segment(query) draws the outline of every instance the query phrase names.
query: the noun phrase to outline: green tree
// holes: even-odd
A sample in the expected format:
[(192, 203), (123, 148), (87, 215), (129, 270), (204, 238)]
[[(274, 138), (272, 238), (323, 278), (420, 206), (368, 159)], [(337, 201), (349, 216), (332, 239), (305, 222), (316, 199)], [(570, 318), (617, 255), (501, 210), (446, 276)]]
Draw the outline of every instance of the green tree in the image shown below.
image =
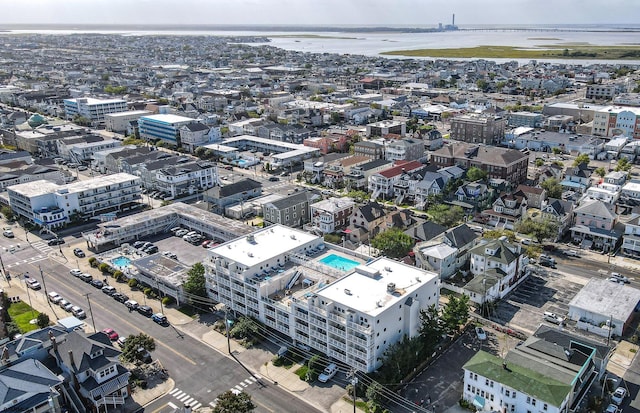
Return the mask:
[(552, 198), (561, 198), (562, 194), (562, 187), (559, 181), (555, 178), (549, 178), (542, 182), (540, 186), (547, 191), (547, 197)]
[(614, 170), (619, 172), (620, 171), (628, 172), (631, 168), (631, 164), (628, 159), (623, 157), (624, 158), (620, 158), (617, 162), (617, 164)]
[(139, 359), (142, 353), (138, 350), (141, 348), (149, 352), (154, 351), (156, 347), (154, 338), (144, 333), (141, 333), (137, 335), (129, 335), (126, 340), (122, 348), (121, 359), (126, 362), (133, 362)]
[(394, 258), (400, 258), (406, 256), (413, 246), (413, 241), (411, 237), (398, 228), (393, 228), (380, 233), (371, 240), (371, 246), (381, 251), (386, 256)]
[(576, 167), (582, 164), (588, 165), (590, 161), (589, 155), (585, 153), (581, 153), (574, 159), (573, 166)]
[(256, 407), (252, 401), (251, 396), (243, 391), (236, 395), (233, 391), (227, 391), (217, 396), (217, 402), (212, 411), (214, 413), (249, 413), (254, 411)]
[(487, 176), (487, 172), (477, 167), (473, 166), (471, 167), (470, 167), (466, 173), (466, 176), (467, 180), (474, 182), (474, 181), (485, 180)]
[(183, 285), (183, 289), (186, 293), (200, 297), (207, 297), (206, 288), (205, 269), (202, 263), (198, 262), (193, 265), (191, 269), (187, 273), (187, 280)]
[(50, 322), (50, 319), (48, 315), (44, 313), (39, 313), (37, 317), (37, 324), (39, 328), (43, 328), (48, 326)]
[(14, 219), (14, 215), (13, 211), (10, 207), (5, 205), (0, 208), (0, 213), (4, 216), (6, 220), (10, 220), (9, 221)]
[(537, 160), (536, 158), (535, 165), (536, 167), (540, 167), (544, 165), (544, 160), (539, 158)]
[(492, 230), (484, 231), (483, 236), (483, 238), (488, 239), (497, 239), (503, 236), (506, 236), (508, 241), (511, 242), (515, 242), (516, 240), (516, 236), (514, 232), (509, 230), (501, 229), (494, 229)]
[(552, 149), (552, 153), (557, 155), (562, 153), (562, 150), (561, 149), (557, 147), (553, 147)]
[(461, 327), (467, 323), (469, 310), (469, 297), (466, 295), (455, 296), (453, 295), (449, 295), (447, 304), (444, 306), (441, 317), (442, 323), (447, 333), (457, 333)]
[(528, 234), (532, 236), (540, 243), (546, 239), (555, 238), (558, 234), (558, 224), (554, 221), (550, 219), (546, 219), (539, 221), (528, 218), (520, 223), (517, 228), (517, 232)]
[(229, 332), (230, 336), (237, 339), (245, 339), (255, 337), (259, 331), (257, 323), (249, 317), (241, 317), (234, 322), (233, 326)]
[(91, 123), (90, 119), (80, 115), (75, 115), (72, 121), (74, 123), (80, 126), (89, 126), (92, 124)]
[(420, 311), (420, 335), (427, 353), (431, 353), (433, 349), (440, 340), (443, 330), (440, 319), (437, 306), (433, 304), (426, 309)]
[(455, 226), (461, 222), (464, 216), (464, 210), (459, 206), (451, 206), (443, 204), (437, 204), (431, 206), (426, 212), (432, 218), (433, 222), (446, 227), (451, 227)]
[(606, 171), (604, 167), (599, 167), (595, 169), (594, 173), (601, 177), (601, 178), (605, 176), (606, 175)]

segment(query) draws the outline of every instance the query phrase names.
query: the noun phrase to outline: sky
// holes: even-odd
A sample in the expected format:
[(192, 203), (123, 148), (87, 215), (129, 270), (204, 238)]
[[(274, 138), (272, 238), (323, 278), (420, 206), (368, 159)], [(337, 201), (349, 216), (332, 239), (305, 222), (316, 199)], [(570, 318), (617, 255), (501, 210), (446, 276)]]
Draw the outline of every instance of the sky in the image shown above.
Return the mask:
[(440, 22), (450, 24), (452, 13), (456, 14), (456, 25), (500, 24), (504, 25), (525, 24), (638, 24), (640, 20), (640, 0), (0, 0), (0, 24), (180, 24), (293, 25), (363, 25), (390, 26), (394, 25), (435, 26)]

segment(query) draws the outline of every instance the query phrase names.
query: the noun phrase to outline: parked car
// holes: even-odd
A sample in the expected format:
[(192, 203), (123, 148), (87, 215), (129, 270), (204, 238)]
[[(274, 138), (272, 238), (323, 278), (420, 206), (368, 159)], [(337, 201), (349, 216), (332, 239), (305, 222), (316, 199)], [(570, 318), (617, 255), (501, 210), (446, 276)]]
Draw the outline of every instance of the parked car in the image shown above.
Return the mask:
[(162, 253), (163, 256), (174, 259), (177, 259), (177, 255), (174, 253), (170, 251), (166, 251)]
[(487, 339), (487, 335), (485, 331), (482, 327), (476, 327), (475, 330), (476, 335), (479, 340), (483, 341)]
[(92, 281), (93, 279), (92, 275), (91, 275), (87, 273), (82, 273), (79, 277), (81, 280), (88, 283)]
[(11, 229), (5, 229), (3, 232), (3, 236), (7, 237), (8, 238), (14, 238), (15, 235)]
[(170, 231), (170, 232), (174, 234), (178, 231), (179, 231), (183, 228), (179, 227), (173, 227), (175, 228), (171, 228)]
[(101, 291), (106, 294), (110, 296), (111, 296), (117, 292), (116, 288), (112, 286), (106, 285), (101, 288)]
[(609, 404), (605, 411), (605, 413), (619, 413), (619, 411), (618, 407), (614, 404)]
[(630, 282), (629, 278), (620, 274), (616, 272), (612, 272), (610, 275), (611, 278), (614, 278), (623, 282), (624, 283), (628, 283)]
[(548, 312), (544, 312), (543, 316), (544, 320), (545, 320), (554, 324), (558, 324), (559, 325), (564, 323), (565, 319), (565, 318), (555, 314), (556, 313)]
[(625, 284), (624, 281), (621, 280), (617, 278), (612, 277), (608, 277), (607, 280), (611, 282), (617, 283), (618, 284), (623, 285)]
[(178, 237), (182, 237), (188, 233), (189, 231), (185, 229), (181, 229), (177, 231), (176, 231), (174, 235)]
[(320, 382), (325, 383), (329, 381), (330, 379), (334, 377), (338, 370), (337, 365), (333, 363), (332, 363), (327, 366), (319, 376), (318, 379)]
[(165, 325), (169, 323), (168, 322), (167, 318), (164, 314), (160, 313), (156, 313), (151, 316), (151, 318), (152, 320), (157, 323), (161, 325)]
[(268, 178), (268, 181), (275, 182), (280, 180), (279, 177), (273, 176), (272, 176)]
[(111, 328), (107, 328), (101, 331), (108, 336), (111, 341), (114, 341), (118, 340), (119, 336), (118, 333)]
[(25, 281), (28, 287), (34, 290), (39, 290), (41, 289), (41, 285), (40, 284), (37, 280), (30, 278), (29, 278)]
[(55, 238), (50, 240), (49, 240), (47, 244), (50, 246), (53, 246), (63, 244), (65, 243), (64, 239), (60, 238)]
[(79, 277), (82, 273), (83, 272), (79, 269), (71, 269), (70, 272), (70, 274), (76, 277)]
[(71, 310), (71, 313), (76, 317), (80, 319), (82, 319), (86, 318), (86, 314), (84, 311), (84, 310), (77, 306), (73, 306)]
[(623, 401), (624, 399), (627, 395), (627, 391), (625, 387), (618, 387), (613, 393), (611, 397), (612, 402), (616, 404), (616, 405), (620, 405)]
[(73, 252), (76, 257), (83, 258), (86, 256), (83, 250), (79, 248), (74, 248)]
[(153, 245), (143, 249), (143, 253), (144, 252), (148, 254), (153, 254), (158, 252), (159, 250), (157, 246)]
[(64, 299), (63, 299), (57, 304), (66, 311), (69, 312), (72, 310), (73, 306), (74, 305)]
[(49, 301), (55, 304), (59, 303), (63, 298), (56, 292), (50, 292), (49, 291), (48, 296)]
[(132, 300), (128, 300), (124, 302), (125, 306), (132, 310), (136, 310), (139, 306), (139, 305), (136, 301)]
[(125, 342), (127, 338), (123, 336), (122, 336), (118, 338), (117, 343), (121, 348), (124, 347)]
[(93, 280), (89, 282), (89, 284), (96, 288), (100, 288), (101, 289), (104, 285), (104, 283), (102, 281), (97, 279), (93, 279)]
[(578, 251), (574, 250), (566, 250), (565, 253), (565, 255), (573, 257), (579, 257), (579, 255)]
[(117, 292), (111, 295), (111, 297), (115, 300), (119, 302), (124, 303), (128, 301), (129, 299), (129, 297), (124, 294)]
[(144, 305), (142, 306), (138, 306), (136, 309), (139, 313), (145, 316), (150, 317), (153, 313), (153, 309), (149, 306)]
[(144, 246), (145, 242), (146, 241), (136, 241), (131, 245), (135, 248), (138, 249)]
[(145, 363), (149, 363), (152, 361), (151, 354), (147, 350), (142, 347), (139, 347), (137, 351), (136, 357), (140, 360)]

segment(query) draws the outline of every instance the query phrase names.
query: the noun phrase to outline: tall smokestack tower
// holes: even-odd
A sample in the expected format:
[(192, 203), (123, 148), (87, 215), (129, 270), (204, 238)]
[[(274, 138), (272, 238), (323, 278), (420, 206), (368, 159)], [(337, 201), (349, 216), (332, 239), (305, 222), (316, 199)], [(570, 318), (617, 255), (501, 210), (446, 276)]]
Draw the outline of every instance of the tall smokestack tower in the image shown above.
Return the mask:
[(452, 26), (455, 26), (455, 12), (452, 16)]

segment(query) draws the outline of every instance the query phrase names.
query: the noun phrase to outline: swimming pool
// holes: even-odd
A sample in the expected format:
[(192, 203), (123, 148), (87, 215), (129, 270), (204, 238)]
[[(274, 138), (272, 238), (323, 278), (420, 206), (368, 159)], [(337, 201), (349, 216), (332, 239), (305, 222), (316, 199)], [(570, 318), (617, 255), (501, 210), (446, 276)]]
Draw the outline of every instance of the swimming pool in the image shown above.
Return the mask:
[(120, 268), (126, 267), (130, 265), (131, 260), (128, 258), (124, 256), (120, 256), (113, 259), (111, 259), (112, 264)]
[(335, 254), (331, 254), (323, 258), (319, 262), (330, 267), (347, 272), (361, 264), (360, 263)]

